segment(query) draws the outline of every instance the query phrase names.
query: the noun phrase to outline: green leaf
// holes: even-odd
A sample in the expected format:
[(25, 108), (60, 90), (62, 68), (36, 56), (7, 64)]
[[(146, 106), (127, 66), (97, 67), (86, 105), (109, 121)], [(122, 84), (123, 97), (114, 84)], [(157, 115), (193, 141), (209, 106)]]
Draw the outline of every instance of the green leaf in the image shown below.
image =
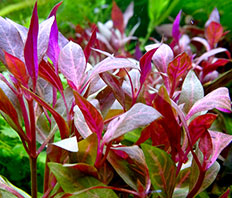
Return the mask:
[(180, 95), (179, 104), (184, 103), (184, 112), (187, 113), (191, 108), (195, 102), (204, 97), (204, 91), (203, 87), (201, 83), (194, 72), (195, 71), (190, 70), (186, 77), (182, 86), (182, 90)]
[(79, 142), (78, 145), (79, 151), (77, 153), (77, 162), (80, 163), (80, 162), (85, 163), (90, 165), (94, 165), (95, 161), (96, 161), (97, 151), (98, 142), (97, 140), (97, 136), (94, 132), (93, 134), (89, 136), (85, 139)]
[(73, 194), (75, 193), (76, 195), (71, 197), (84, 197), (109, 198), (116, 198), (117, 196), (114, 192), (114, 191), (107, 189), (97, 189), (89, 190), (88, 188), (95, 186), (105, 186), (105, 185), (93, 177), (84, 175), (83, 173), (78, 170), (71, 167), (64, 167), (62, 164), (50, 162), (48, 165), (50, 169), (55, 176), (62, 189), (63, 189), (65, 193), (69, 193)]
[(174, 190), (176, 179), (176, 167), (170, 156), (164, 151), (155, 147), (146, 144), (142, 144), (142, 149), (144, 153), (146, 162), (148, 167), (152, 185), (158, 194), (161, 198), (171, 198)]

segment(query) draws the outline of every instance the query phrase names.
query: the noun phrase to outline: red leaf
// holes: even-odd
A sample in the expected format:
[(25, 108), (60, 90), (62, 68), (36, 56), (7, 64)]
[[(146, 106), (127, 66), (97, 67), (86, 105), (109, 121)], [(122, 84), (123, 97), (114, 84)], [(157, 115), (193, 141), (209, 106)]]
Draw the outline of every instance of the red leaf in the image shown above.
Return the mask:
[(5, 94), (3, 90), (0, 87), (0, 110), (2, 111), (9, 116), (16, 125), (17, 127), (20, 126), (18, 120), (18, 116), (17, 112), (14, 107), (10, 100), (9, 99)]
[(169, 63), (168, 68), (168, 75), (170, 80), (170, 84), (172, 88), (171, 91), (170, 95), (172, 96), (174, 92), (177, 85), (178, 85), (178, 81), (182, 78), (191, 67), (192, 65), (190, 58), (184, 51), (183, 53), (177, 56), (173, 61)]
[(34, 91), (36, 87), (36, 83), (38, 75), (38, 62), (37, 49), (38, 31), (39, 27), (38, 22), (37, 3), (37, 0), (36, 2), (33, 11), (33, 12), (30, 25), (24, 50), (25, 63), (29, 74), (32, 79), (33, 85), (33, 89)]
[(206, 30), (205, 35), (210, 45), (210, 46), (212, 50), (221, 38), (223, 35), (223, 27), (218, 23), (214, 21), (213, 21), (207, 26)]
[(218, 198), (229, 198), (230, 193), (230, 189), (229, 188)]
[(157, 94), (153, 101), (153, 104), (155, 108), (158, 111), (163, 115), (164, 119), (161, 120), (160, 123), (164, 129), (167, 135), (172, 148), (171, 152), (173, 160), (177, 161), (178, 160), (176, 156), (179, 152), (180, 155), (178, 156), (181, 157), (182, 151), (180, 146), (181, 138), (181, 129), (174, 115), (174, 113), (172, 107), (165, 97), (167, 97), (164, 95), (167, 95), (166, 88), (165, 90), (162, 86), (160, 90), (159, 89), (159, 94)]
[(92, 45), (93, 47), (97, 37), (96, 35), (97, 27), (95, 26), (92, 32), (92, 34), (87, 45), (86, 46), (84, 50), (85, 58), (86, 58), (86, 62), (87, 64), (90, 54)]
[(53, 85), (56, 88), (60, 91), (62, 92), (63, 90), (63, 86), (61, 81), (58, 75), (56, 75), (54, 70), (52, 66), (49, 62), (44, 62), (46, 61), (42, 60), (39, 66), (39, 76), (43, 78)]
[(210, 160), (211, 155), (213, 152), (213, 146), (210, 134), (209, 133), (207, 129), (201, 137), (199, 143), (199, 148), (203, 154), (204, 158), (203, 159), (203, 167), (206, 171), (207, 169), (207, 165), (209, 162), (209, 158)]
[(141, 86), (144, 82), (147, 76), (151, 70), (151, 62), (153, 55), (156, 51), (159, 48), (155, 48), (149, 51), (145, 54), (142, 57), (139, 62), (140, 62), (140, 63), (141, 74), (140, 81)]
[(210, 127), (217, 117), (217, 115), (213, 114), (205, 114), (197, 117), (193, 120), (191, 122), (189, 125), (190, 138), (191, 138), (193, 146), (197, 141)]
[(231, 61), (228, 59), (219, 58), (218, 60), (217, 58), (217, 61), (211, 64), (210, 65), (207, 61), (206, 63), (203, 67), (203, 70), (204, 76), (211, 72), (216, 70), (217, 68), (221, 66), (224, 66), (229, 62)]
[(113, 5), (111, 15), (113, 21), (114, 27), (118, 29), (121, 33), (122, 35), (124, 32), (124, 19), (123, 14), (119, 7), (117, 5), (115, 1), (113, 1)]
[(9, 70), (20, 83), (26, 87), (27, 87), (28, 83), (29, 77), (26, 70), (25, 65), (21, 60), (14, 56), (10, 54), (5, 51), (5, 60), (7, 64)]
[(97, 109), (89, 102), (78, 93), (74, 91), (74, 94), (76, 103), (81, 111), (88, 125), (92, 132), (96, 133), (99, 139), (100, 137), (101, 139), (101, 135), (103, 130), (104, 124), (103, 119), (101, 115)]
[(28, 94), (42, 106), (49, 111), (50, 111), (50, 112), (54, 118), (59, 128), (61, 137), (63, 139), (68, 137), (69, 135), (69, 130), (68, 126), (66, 122), (60, 114), (56, 112), (53, 108), (42, 99), (34, 93), (27, 89), (23, 87), (22, 87), (24, 91)]

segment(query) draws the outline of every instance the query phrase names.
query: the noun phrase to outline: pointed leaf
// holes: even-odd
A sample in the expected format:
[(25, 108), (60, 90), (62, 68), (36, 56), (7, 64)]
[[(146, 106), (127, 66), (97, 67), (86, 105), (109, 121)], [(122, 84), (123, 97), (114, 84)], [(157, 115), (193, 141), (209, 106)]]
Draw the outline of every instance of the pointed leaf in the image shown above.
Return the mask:
[(123, 15), (123, 20), (124, 18), (123, 22), (124, 28), (125, 29), (128, 23), (129, 19), (133, 16), (134, 10), (134, 2), (132, 1), (127, 8)]
[(20, 126), (19, 123), (17, 111), (15, 109), (13, 105), (9, 99), (5, 94), (1, 88), (0, 89), (0, 110), (2, 111), (9, 116), (16, 125), (18, 127)]
[(47, 51), (49, 42), (50, 32), (53, 30), (51, 29), (55, 19), (54, 17), (51, 17), (47, 19), (40, 24), (39, 25), (38, 42), (38, 65), (42, 60)]
[(180, 29), (179, 31), (180, 23), (180, 22), (182, 10), (180, 10), (174, 21), (172, 29), (172, 35), (176, 42), (178, 42), (181, 36)]
[(28, 72), (32, 80), (33, 84), (33, 90), (35, 90), (37, 78), (38, 76), (38, 64), (37, 47), (38, 33), (39, 29), (38, 20), (37, 6), (37, 2), (36, 2), (34, 7), (32, 16), (30, 26), (28, 33), (27, 38), (25, 45), (24, 52), (25, 62), (27, 69)]
[(147, 76), (151, 70), (151, 61), (153, 56), (156, 51), (157, 51), (158, 47), (156, 48), (155, 48), (149, 51), (144, 55), (142, 57), (139, 62), (140, 62), (141, 75), (140, 80), (140, 81), (141, 86), (144, 82)]
[(213, 151), (212, 156), (210, 160), (210, 164), (209, 162), (208, 167), (210, 167), (215, 162), (219, 155), (225, 147), (226, 147), (231, 143), (232, 139), (232, 135), (229, 135), (224, 133), (213, 131), (210, 130), (209, 132), (212, 139), (213, 147)]
[(98, 138), (100, 138), (103, 130), (104, 122), (103, 124), (103, 119), (101, 115), (97, 109), (89, 102), (79, 94), (76, 92), (74, 92), (75, 99), (76, 103), (80, 109), (88, 125), (92, 132), (96, 133), (98, 136)]
[(224, 112), (231, 112), (231, 103), (229, 95), (228, 89), (224, 87), (220, 88), (219, 88), (211, 92), (201, 99), (196, 102), (192, 107), (189, 112), (186, 116), (186, 120), (187, 120), (193, 116), (195, 114), (199, 112), (206, 111), (216, 108), (217, 109)]
[(115, 1), (113, 1), (113, 5), (111, 15), (114, 25), (114, 27), (118, 29), (121, 33), (122, 35), (124, 32), (124, 21), (123, 14), (119, 7), (117, 5)]
[(162, 150), (152, 146), (146, 144), (142, 144), (142, 148), (144, 153), (149, 172), (152, 185), (154, 189), (161, 198), (171, 198), (174, 190), (176, 179), (176, 168), (175, 164), (167, 153)]
[(194, 104), (196, 102), (202, 98), (204, 97), (204, 91), (203, 87), (201, 83), (197, 77), (194, 71), (190, 70), (185, 79), (183, 83), (181, 92), (179, 100), (179, 104), (184, 104), (184, 108), (183, 108), (185, 113), (189, 113), (188, 112)]
[(28, 84), (29, 77), (26, 70), (25, 65), (21, 60), (14, 56), (10, 54), (5, 51), (5, 59), (7, 66), (9, 70), (14, 76), (22, 85), (27, 86)]
[(52, 144), (61, 148), (70, 152), (78, 152), (78, 149), (77, 140), (75, 136), (74, 137), (68, 138), (63, 139), (57, 142), (53, 143)]
[(177, 56), (174, 60), (169, 63), (168, 68), (168, 74), (170, 81), (171, 87), (172, 85), (172, 90), (171, 95), (173, 94), (175, 89), (178, 84), (178, 82), (186, 73), (192, 66), (192, 64), (189, 56), (185, 53), (185, 52)]
[(144, 126), (159, 118), (161, 114), (153, 108), (144, 104), (140, 103), (136, 103), (132, 108), (125, 113), (120, 115), (110, 122), (107, 128), (107, 130), (103, 137), (103, 142), (108, 142), (121, 136), (128, 132), (133, 130), (139, 127)]
[(95, 65), (93, 69), (89, 71), (90, 75), (89, 77), (88, 75), (88, 82), (89, 82), (97, 75), (104, 72), (116, 69), (125, 68), (132, 68), (139, 69), (137, 65), (132, 61), (128, 59), (124, 58), (121, 58), (109, 57), (100, 62), (96, 65)]
[(160, 46), (154, 54), (152, 58), (153, 61), (155, 65), (159, 72), (166, 73), (167, 73), (168, 64), (173, 60), (174, 56), (172, 49), (166, 44), (161, 44)]
[[(93, 177), (89, 176), (86, 176), (78, 170), (71, 167), (65, 167), (61, 164), (49, 162), (48, 165), (50, 169), (55, 176), (58, 182), (61, 186), (65, 193), (72, 193), (79, 194), (76, 196), (79, 197), (87, 197), (108, 198), (117, 198), (117, 196), (112, 190), (106, 189), (100, 189), (88, 190), (89, 187), (98, 186), (105, 186), (102, 183)], [(85, 191), (86, 188), (86, 193)]]
[(62, 139), (67, 138), (69, 135), (69, 131), (68, 126), (66, 122), (60, 114), (56, 112), (53, 108), (42, 99), (34, 93), (27, 89), (23, 87), (23, 90), (28, 94), (42, 106), (49, 111), (50, 111), (50, 112), (54, 118), (55, 119), (60, 131), (60, 134)]
[(230, 194), (230, 189), (229, 188), (218, 198), (229, 198)]
[(76, 159), (78, 163), (85, 163), (94, 166), (95, 160), (96, 162), (97, 151), (98, 143), (97, 136), (94, 132), (93, 134), (89, 136), (85, 139), (78, 142), (78, 147), (79, 149), (77, 154), (76, 155)]
[(39, 66), (39, 76), (43, 78), (53, 85), (55, 88), (62, 92), (63, 90), (63, 86), (61, 81), (58, 75), (56, 75), (54, 70), (52, 66), (49, 62), (44, 62), (46, 61), (42, 60)]
[(87, 45), (86, 46), (84, 50), (85, 58), (86, 58), (86, 62), (88, 62), (90, 55), (91, 51), (91, 47), (93, 47), (97, 38), (97, 33), (96, 35), (97, 27), (95, 26), (92, 32), (92, 34)]
[(59, 57), (58, 65), (61, 72), (66, 78), (68, 81), (72, 82), (76, 89), (78, 89), (82, 82), (82, 80), (86, 67), (86, 63), (85, 56), (80, 46), (77, 44), (71, 41), (61, 49)]
[(218, 9), (215, 7), (211, 13), (209, 17), (209, 18), (205, 24), (205, 28), (206, 27), (212, 22), (215, 22), (220, 23), (220, 17)]
[(24, 45), (23, 40), (22, 40), (18, 31), (15, 26), (6, 20), (1, 17), (0, 18), (0, 59), (4, 64), (5, 62), (5, 58), (3, 50), (4, 50), (10, 54), (18, 58), (22, 61), (24, 61), (23, 52)]
[(203, 71), (204, 75), (206, 75), (211, 72), (215, 71), (218, 67), (223, 66), (224, 66), (231, 61), (228, 59), (218, 58), (220, 59), (217, 59), (214, 63), (210, 64), (207, 64), (203, 66)]
[(215, 47), (215, 46), (221, 38), (223, 35), (223, 29), (222, 25), (216, 22), (212, 21), (207, 27), (206, 30), (205, 35), (208, 41), (211, 48), (211, 49)]

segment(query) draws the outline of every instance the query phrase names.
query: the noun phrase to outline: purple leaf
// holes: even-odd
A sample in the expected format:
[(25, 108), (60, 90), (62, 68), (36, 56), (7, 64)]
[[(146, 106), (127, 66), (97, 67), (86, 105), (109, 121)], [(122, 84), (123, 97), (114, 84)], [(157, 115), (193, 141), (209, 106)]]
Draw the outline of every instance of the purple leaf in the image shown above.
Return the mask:
[(59, 57), (58, 65), (61, 72), (66, 78), (68, 81), (72, 82), (75, 87), (76, 90), (78, 90), (82, 82), (82, 81), (86, 67), (86, 63), (85, 56), (81, 47), (77, 44), (71, 41), (62, 49), (61, 49)]
[(210, 160), (210, 163), (207, 164), (208, 169), (210, 167), (211, 167), (218, 157), (219, 155), (225, 147), (226, 147), (231, 143), (232, 139), (232, 135), (230, 135), (223, 133), (215, 131), (211, 131), (211, 129), (209, 132), (212, 139), (213, 147), (213, 151), (212, 156)]
[(53, 17), (51, 17), (42, 22), (39, 26), (38, 41), (38, 65), (42, 60), (47, 51), (49, 42), (50, 32), (55, 30), (53, 30), (51, 29), (54, 23), (55, 18)]
[(53, 15), (55, 18), (51, 28), (50, 34), (48, 47), (47, 52), (48, 57), (52, 60), (53, 64), (54, 64), (56, 73), (58, 73), (58, 59), (60, 51), (60, 48), (58, 44), (58, 35), (59, 35), (57, 23), (56, 18), (56, 14), (57, 10), (62, 3), (63, 2), (60, 2), (54, 7), (50, 13), (48, 18), (52, 17)]
[(179, 104), (184, 104), (184, 108), (183, 109), (185, 113), (189, 113), (188, 112), (194, 104), (196, 102), (200, 99), (204, 97), (204, 91), (203, 87), (201, 83), (197, 77), (194, 71), (190, 70), (185, 79), (183, 83), (181, 92), (179, 100)]
[(125, 68), (133, 68), (138, 69), (138, 66), (133, 62), (128, 59), (124, 58), (122, 58), (108, 57), (99, 63), (91, 70), (90, 71), (90, 76), (88, 78), (88, 82), (89, 82), (97, 75), (104, 72), (116, 69)]
[(108, 124), (107, 130), (103, 137), (103, 142), (107, 143), (114, 139), (118, 138), (126, 133), (139, 127), (144, 126), (150, 123), (160, 117), (161, 117), (161, 114), (153, 108), (144, 104), (140, 103), (137, 103), (129, 110), (125, 113), (117, 117)]
[(151, 70), (151, 61), (153, 56), (156, 51), (157, 51), (158, 47), (156, 48), (155, 48), (149, 51), (145, 54), (144, 54), (140, 60), (140, 67), (141, 71), (140, 84), (142, 85), (145, 81), (147, 76)]
[(22, 61), (24, 61), (23, 55), (23, 51), (24, 45), (23, 40), (22, 40), (18, 31), (11, 23), (1, 17), (0, 18), (0, 59), (5, 65), (5, 56), (3, 50), (4, 50), (8, 53), (18, 58)]
[(176, 42), (178, 42), (181, 36), (181, 34), (179, 29), (180, 23), (180, 21), (182, 10), (180, 10), (174, 21), (172, 29), (172, 35)]
[(193, 116), (195, 114), (199, 112), (206, 111), (210, 110), (215, 108), (221, 111), (229, 113), (231, 112), (231, 104), (228, 89), (224, 87), (220, 88), (219, 88), (211, 92), (201, 99), (196, 102), (192, 107), (186, 116), (186, 120), (187, 120)]
[(38, 76), (38, 62), (37, 49), (38, 31), (39, 27), (38, 22), (37, 3), (37, 0), (36, 2), (33, 11), (30, 26), (28, 33), (27, 38), (25, 45), (24, 51), (25, 63), (29, 74), (32, 79), (33, 85), (33, 89), (34, 91), (36, 87), (36, 83)]
[(168, 64), (173, 60), (174, 56), (172, 49), (166, 44), (161, 44), (160, 46), (154, 54), (152, 58), (153, 61), (158, 71), (163, 73), (167, 73)]

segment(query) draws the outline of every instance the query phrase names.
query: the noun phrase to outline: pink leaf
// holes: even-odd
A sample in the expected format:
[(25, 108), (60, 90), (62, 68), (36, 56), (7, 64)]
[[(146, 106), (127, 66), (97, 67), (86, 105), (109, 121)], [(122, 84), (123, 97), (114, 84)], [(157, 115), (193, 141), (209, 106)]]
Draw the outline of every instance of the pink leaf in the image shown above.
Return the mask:
[(125, 113), (120, 115), (110, 122), (107, 128), (107, 130), (103, 137), (103, 142), (106, 143), (110, 142), (110, 141), (119, 137), (130, 131), (142, 126), (144, 126), (161, 117), (161, 114), (153, 108), (144, 104), (140, 103), (136, 103), (132, 108)]
[(220, 16), (217, 8), (214, 8), (214, 9), (211, 13), (209, 17), (209, 18), (205, 24), (205, 27), (207, 27), (210, 23), (214, 21), (215, 22), (220, 23)]
[(25, 45), (24, 51), (25, 63), (29, 74), (32, 79), (33, 85), (33, 89), (34, 91), (36, 87), (36, 83), (38, 76), (38, 62), (37, 49), (38, 31), (39, 27), (38, 22), (37, 3), (37, 0), (36, 2), (33, 11), (30, 26), (28, 33), (27, 38)]
[(154, 54), (152, 58), (153, 61), (155, 65), (159, 72), (166, 73), (167, 73), (168, 64), (173, 60), (174, 56), (172, 49), (166, 44), (162, 44), (157, 50)]
[(134, 11), (133, 12), (134, 6), (134, 2), (132, 1), (127, 8), (123, 15), (124, 22), (123, 20), (124, 23), (123, 26), (124, 24), (124, 29), (125, 29), (127, 25), (129, 20), (133, 15)]
[(206, 111), (216, 108), (217, 109), (224, 112), (231, 112), (231, 103), (229, 95), (228, 89), (224, 87), (220, 88), (219, 88), (211, 92), (201, 99), (196, 102), (192, 107), (186, 116), (186, 120), (187, 120), (195, 114), (199, 112)]
[(180, 29), (179, 31), (180, 21), (182, 11), (180, 10), (174, 21), (172, 29), (172, 35), (176, 42), (178, 42), (181, 36)]
[(212, 156), (210, 160), (210, 162), (207, 166), (208, 168), (215, 162), (219, 155), (225, 147), (226, 147), (231, 143), (232, 139), (232, 135), (229, 135), (221, 132), (213, 131), (210, 130), (209, 132), (212, 139), (213, 147), (213, 151)]
[(145, 54), (144, 54), (140, 60), (140, 67), (141, 71), (140, 84), (142, 85), (144, 82), (147, 76), (151, 70), (151, 61), (154, 54), (157, 50), (159, 48), (154, 48), (156, 49), (153, 49), (149, 51)]
[(114, 25), (114, 27), (118, 29), (121, 33), (122, 35), (124, 32), (124, 21), (123, 14), (119, 7), (117, 5), (115, 1), (113, 1), (113, 5), (111, 15)]
[(97, 109), (89, 102), (79, 94), (76, 92), (74, 92), (75, 99), (76, 103), (81, 111), (84, 117), (86, 122), (87, 122), (88, 126), (92, 132), (96, 133), (98, 136), (98, 140), (99, 138), (100, 140), (103, 129), (104, 123), (103, 124), (103, 119), (101, 115)]
[(66, 78), (68, 81), (72, 82), (76, 89), (78, 90), (82, 82), (82, 81), (86, 67), (86, 63), (85, 56), (83, 52), (83, 51), (79, 45), (71, 41), (61, 50), (59, 57), (58, 65), (60, 70)]

